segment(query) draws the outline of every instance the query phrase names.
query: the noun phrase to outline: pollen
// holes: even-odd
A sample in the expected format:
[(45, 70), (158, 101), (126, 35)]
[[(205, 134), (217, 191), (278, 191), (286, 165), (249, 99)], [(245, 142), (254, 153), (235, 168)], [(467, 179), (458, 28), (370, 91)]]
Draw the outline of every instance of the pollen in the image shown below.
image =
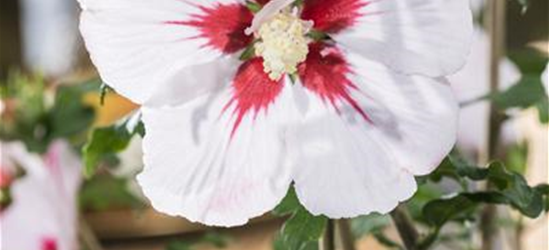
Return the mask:
[(312, 25), (308, 22), (300, 19), (295, 15), (290, 13), (281, 12), (273, 17), (268, 21), (262, 24), (256, 33), (256, 35), (259, 40), (255, 45), (255, 51), (257, 55), (263, 58), (263, 62), (264, 70), (272, 80), (279, 80), (285, 74), (294, 74), (297, 70), (297, 65), (305, 60), (309, 51), (308, 46), (308, 39), (306, 35)]

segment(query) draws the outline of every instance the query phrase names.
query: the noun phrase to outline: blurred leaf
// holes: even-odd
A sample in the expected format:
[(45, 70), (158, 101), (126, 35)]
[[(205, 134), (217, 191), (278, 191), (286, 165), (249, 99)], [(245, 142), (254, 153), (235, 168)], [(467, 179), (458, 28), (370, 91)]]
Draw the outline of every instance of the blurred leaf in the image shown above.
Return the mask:
[(538, 102), (536, 106), (538, 110), (538, 112), (539, 118), (541, 123), (545, 124), (549, 123), (549, 100), (548, 98), (544, 98), (542, 101)]
[(391, 220), (390, 216), (376, 213), (373, 213), (369, 215), (360, 216), (351, 220), (351, 228), (354, 236), (357, 239), (361, 238), (376, 231), (379, 231), (391, 224)]
[(19, 74), (10, 77), (5, 85), (2, 85), (2, 94), (8, 110), (2, 115), (2, 126), (0, 126), (0, 137), (4, 140), (14, 140), (23, 141), (29, 150), (33, 152), (42, 153), (46, 151), (49, 144), (54, 140), (62, 138), (69, 139), (73, 139), (82, 134), (87, 130), (93, 121), (94, 113), (92, 109), (83, 103), (82, 98), (84, 94), (87, 90), (84, 84), (61, 86), (57, 87), (54, 92), (54, 88), (46, 89), (46, 83), (44, 79), (38, 76), (27, 76)]
[(536, 49), (528, 47), (529, 48), (516, 49), (508, 51), (508, 56), (520, 70), (523, 75), (541, 75), (545, 68), (549, 60), (547, 55), (541, 52)]
[[(508, 53), (509, 58), (519, 67), (523, 76), (517, 87), (513, 87), (501, 94), (504, 96), (497, 97), (499, 103), (498, 106), (504, 107), (517, 107), (524, 108), (534, 106), (538, 109), (540, 121), (544, 123), (549, 122), (549, 101), (541, 82), (541, 75), (547, 65), (549, 58), (544, 54), (534, 49), (529, 48), (527, 49), (513, 50)], [(527, 5), (528, 1), (526, 0), (517, 0), (523, 3)]]
[(521, 174), (525, 173), (527, 165), (528, 149), (528, 143), (521, 143), (519, 144), (515, 144), (507, 148), (505, 163), (506, 167), (510, 170)]
[(140, 120), (134, 127), (129, 127), (132, 117), (120, 124), (116, 124), (112, 126), (94, 129), (91, 133), (87, 142), (83, 149), (83, 155), (85, 166), (85, 176), (89, 177), (94, 174), (101, 161), (113, 155), (121, 152), (127, 148), (132, 138), (137, 134), (144, 134), (144, 126)]
[(50, 119), (52, 130), (51, 138), (58, 138), (69, 137), (84, 131), (92, 125), (94, 118), (94, 112), (93, 108), (83, 105), (82, 101), (83, 91), (75, 87), (62, 86), (58, 90), (56, 96), (55, 103), (50, 113)]
[(193, 245), (187, 242), (181, 241), (171, 241), (173, 242), (169, 242), (165, 249), (168, 250), (190, 250), (192, 249), (191, 246)]
[(127, 179), (115, 177), (107, 175), (98, 175), (93, 178), (85, 182), (81, 190), (79, 200), (80, 205), (84, 210), (100, 211), (113, 208), (131, 208), (140, 207), (144, 204), (128, 190), (128, 181)]
[(208, 232), (202, 237), (200, 241), (208, 243), (218, 248), (224, 248), (227, 246), (229, 239), (226, 235), (212, 231), (213, 232)]
[(495, 104), (499, 107), (503, 109), (515, 108), (528, 108), (536, 105), (540, 102), (547, 98), (543, 84), (539, 75), (524, 75), (519, 82), (503, 92), (497, 94), (493, 96), (493, 100)]

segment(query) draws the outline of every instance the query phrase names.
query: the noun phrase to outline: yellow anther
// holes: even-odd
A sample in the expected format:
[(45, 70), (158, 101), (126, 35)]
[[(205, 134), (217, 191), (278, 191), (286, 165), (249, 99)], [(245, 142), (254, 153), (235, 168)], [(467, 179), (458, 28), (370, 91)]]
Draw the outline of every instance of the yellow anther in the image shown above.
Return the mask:
[(256, 35), (260, 40), (255, 46), (256, 54), (264, 59), (264, 69), (271, 79), (278, 80), (285, 74), (294, 74), (297, 70), (297, 65), (305, 60), (308, 53), (308, 41), (305, 35), (309, 31), (310, 25), (308, 22), (302, 20), (290, 13), (281, 12), (268, 21), (261, 25)]

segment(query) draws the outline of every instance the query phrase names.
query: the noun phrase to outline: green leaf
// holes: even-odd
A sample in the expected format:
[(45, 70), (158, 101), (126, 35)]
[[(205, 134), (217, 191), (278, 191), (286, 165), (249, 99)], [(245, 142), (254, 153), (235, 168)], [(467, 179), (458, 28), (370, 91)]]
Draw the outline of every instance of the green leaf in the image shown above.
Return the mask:
[(82, 100), (83, 92), (82, 90), (72, 86), (63, 86), (65, 87), (60, 87), (56, 95), (55, 103), (49, 114), (50, 128), (52, 129), (51, 138), (63, 138), (72, 136), (87, 130), (92, 124), (94, 120), (94, 111), (91, 107), (83, 105)]
[(133, 128), (129, 127), (129, 122), (133, 117), (120, 124), (96, 129), (92, 131), (86, 144), (83, 149), (83, 156), (85, 165), (84, 174), (88, 177), (92, 176), (95, 172), (101, 161), (109, 157), (122, 151), (127, 148), (132, 138), (137, 134), (144, 134), (144, 126), (140, 120)]
[(540, 102), (547, 98), (541, 79), (538, 75), (525, 75), (520, 81), (519, 83), (514, 85), (505, 91), (497, 94), (493, 96), (493, 100), (496, 105), (502, 109), (515, 108), (528, 108), (536, 105)]
[(452, 219), (456, 218), (460, 215), (472, 211), (478, 204), (472, 201), (463, 195), (458, 195), (451, 198), (445, 199), (440, 199), (434, 200), (426, 204), (423, 210), (423, 214), (424, 218), (428, 223), (437, 228), (441, 228), (445, 223)]
[(297, 195), (293, 186), (288, 190), (288, 191), (286, 195), (282, 201), (273, 209), (272, 213), (277, 216), (285, 216), (290, 214), (296, 211), (301, 208), (301, 205), (298, 200)]
[(98, 175), (93, 178), (85, 182), (79, 195), (79, 202), (81, 207), (86, 210), (97, 211), (101, 211), (114, 208), (134, 208), (143, 206), (141, 201), (128, 190), (128, 180), (123, 178), (116, 177), (108, 175)]
[(322, 235), (328, 220), (325, 216), (314, 216), (302, 207), (303, 208), (298, 209), (290, 219), (286, 221), (279, 235), (281, 241), (279, 244), (284, 247), (281, 249), (290, 250), (300, 250), (311, 249), (311, 244), (315, 244), (318, 245), (318, 241)]
[(418, 185), (418, 189), (412, 198), (406, 203), (406, 207), (412, 218), (419, 221), (423, 221), (423, 217), (422, 212), (424, 206), (429, 202), (436, 199), (440, 198), (444, 194), (439, 185), (429, 182), (422, 185)]
[(526, 172), (527, 165), (528, 151), (528, 144), (524, 142), (524, 143), (515, 144), (507, 148), (507, 154), (506, 152), (505, 163), (506, 167), (510, 170), (522, 174)]
[(544, 204), (545, 208), (544, 209), (546, 212), (549, 211), (549, 184), (541, 184), (535, 187), (536, 191), (540, 193), (542, 196), (546, 196), (544, 198)]
[(318, 242), (326, 226), (328, 219), (324, 216), (314, 216), (311, 214), (300, 204), (295, 191), (293, 187), (289, 189), (289, 190), (286, 196), (278, 206), (273, 210), (273, 214), (280, 216), (284, 216), (291, 215), (291, 217), (285, 222), (274, 243), (275, 250), (314, 250), (318, 249)]
[[(30, 151), (40, 153), (44, 153), (53, 140), (61, 138), (75, 139), (89, 128), (94, 119), (94, 113), (92, 108), (87, 106), (82, 102), (82, 98), (87, 90), (83, 85), (68, 85), (57, 88), (54, 96), (45, 86), (46, 84), (43, 78), (35, 76), (28, 76), (17, 74), (10, 76), (6, 84), (0, 87), (1, 94), (9, 101), (11, 115), (3, 118), (0, 128), (0, 137), (4, 140), (12, 140), (23, 141)], [(47, 98), (52, 94), (53, 100)]]
[(210, 244), (216, 247), (217, 248), (224, 248), (228, 245), (229, 239), (226, 235), (212, 231), (205, 234), (200, 240), (200, 242), (205, 242)]
[(390, 216), (376, 213), (373, 213), (369, 215), (360, 216), (351, 220), (351, 227), (354, 237), (357, 239), (361, 238), (376, 231), (380, 231), (386, 227), (391, 224), (391, 220)]
[(544, 98), (542, 101), (538, 102), (536, 106), (538, 110), (538, 114), (540, 122), (544, 124), (545, 124), (549, 123), (549, 100), (548, 98)]
[(434, 238), (442, 226), (451, 220), (469, 218), (479, 204), (500, 204), (509, 205), (518, 210), (524, 215), (533, 218), (539, 216), (543, 210), (544, 206), (543, 194), (542, 189), (534, 188), (530, 187), (522, 175), (515, 172), (508, 171), (501, 162), (493, 162), (486, 168), (473, 167), (463, 160), (457, 157), (450, 156), (442, 163), (440, 168), (434, 174), (433, 179), (438, 180), (445, 176), (455, 179), (467, 178), (474, 181), (487, 181), (492, 188), (484, 192), (463, 192), (449, 198), (436, 199), (429, 202), (423, 207), (422, 216), (425, 221), (435, 228), (434, 233)]

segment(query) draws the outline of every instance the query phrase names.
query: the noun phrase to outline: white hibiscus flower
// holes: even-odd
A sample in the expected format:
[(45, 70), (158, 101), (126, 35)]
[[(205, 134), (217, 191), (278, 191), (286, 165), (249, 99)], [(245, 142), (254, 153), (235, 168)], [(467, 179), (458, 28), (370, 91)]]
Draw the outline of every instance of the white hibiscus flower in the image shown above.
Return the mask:
[(430, 173), (451, 149), (456, 139), (457, 106), (449, 85), (443, 77), (458, 70), (466, 59), (472, 32), (472, 19), (468, 0), (304, 0), (257, 0), (262, 10), (255, 14), (240, 0), (80, 0), (82, 6), (81, 29), (92, 58), (104, 81), (121, 93), (141, 105), (147, 132), (144, 142), (145, 169), (137, 178), (155, 208), (166, 213), (211, 225), (231, 226), (244, 224), (251, 218), (267, 212), (282, 199), (293, 181), (299, 199), (310, 212), (335, 218), (355, 216), (372, 212), (389, 212), (401, 201), (408, 199), (416, 190), (415, 176)]

